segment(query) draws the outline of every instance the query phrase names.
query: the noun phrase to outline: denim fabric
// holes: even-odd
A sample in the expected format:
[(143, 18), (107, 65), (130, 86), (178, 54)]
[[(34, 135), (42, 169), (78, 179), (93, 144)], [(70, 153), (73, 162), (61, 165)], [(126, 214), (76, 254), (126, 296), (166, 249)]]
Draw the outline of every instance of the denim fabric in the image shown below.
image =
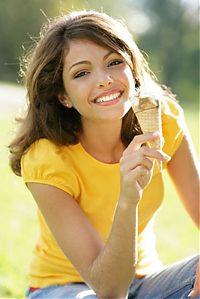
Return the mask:
[[(195, 257), (188, 258), (184, 260), (167, 267), (160, 271), (151, 275), (149, 275), (141, 279), (135, 279), (130, 287), (128, 299), (183, 299), (188, 298), (188, 295), (192, 289), (194, 284), (196, 271), (196, 267), (199, 257), (200, 256), (193, 256)], [(200, 298), (199, 296), (195, 298)]]
[(26, 297), (28, 299), (38, 299), (42, 298), (51, 299), (79, 299), (96, 299), (98, 298), (95, 294), (86, 284), (82, 283), (70, 283), (72, 284), (58, 285), (53, 285), (48, 287), (42, 288), (30, 293), (28, 290)]
[[(130, 287), (129, 292), (128, 299), (186, 299), (191, 290), (194, 284), (196, 268), (196, 266), (199, 256), (195, 256), (164, 268), (158, 272), (139, 279), (134, 279)], [(54, 299), (94, 299), (98, 298), (93, 291), (89, 289), (87, 285), (83, 283), (76, 283), (74, 284), (70, 284), (50, 286), (45, 288), (42, 288), (33, 292), (27, 292), (26, 299), (41, 299), (39, 298)], [(194, 298), (200, 298), (199, 296)]]

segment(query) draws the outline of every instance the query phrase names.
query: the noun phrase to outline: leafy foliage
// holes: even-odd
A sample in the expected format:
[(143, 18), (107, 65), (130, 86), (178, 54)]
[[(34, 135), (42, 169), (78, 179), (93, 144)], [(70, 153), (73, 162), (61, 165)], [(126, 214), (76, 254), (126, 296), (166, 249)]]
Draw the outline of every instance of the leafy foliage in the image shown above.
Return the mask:
[(190, 6), (182, 5), (188, 1), (178, 0), (170, 0), (166, 1), (154, 0), (149, 1), (145, 0), (138, 1), (134, 0), (116, 0), (114, 6), (110, 1), (106, 0), (99, 1), (95, 0), (82, 1), (78, 0), (66, 1), (42, 0), (27, 1), (21, 0), (4, 0), (0, 2), (0, 21), (1, 35), (0, 58), (0, 80), (16, 82), (18, 80), (19, 60), (23, 53), (23, 48), (29, 49), (32, 44), (30, 37), (37, 37), (41, 26), (47, 19), (68, 11), (74, 9), (95, 9), (106, 12), (116, 17), (124, 19), (128, 24), (136, 38), (141, 49), (149, 55), (149, 64), (160, 81), (170, 86), (184, 104), (192, 103), (198, 106), (198, 99), (199, 91), (198, 87), (199, 77), (198, 63), (199, 59), (198, 42), (198, 5), (197, 0), (191, 1)]

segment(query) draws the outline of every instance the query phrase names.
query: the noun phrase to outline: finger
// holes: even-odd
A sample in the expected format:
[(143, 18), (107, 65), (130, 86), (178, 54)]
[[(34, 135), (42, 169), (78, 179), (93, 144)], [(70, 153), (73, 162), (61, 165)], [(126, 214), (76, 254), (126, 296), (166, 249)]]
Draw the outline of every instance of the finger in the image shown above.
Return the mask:
[(153, 167), (154, 162), (143, 155), (141, 155), (133, 157), (133, 154), (125, 156), (123, 156), (120, 160), (120, 168), (122, 173), (124, 173), (133, 169), (138, 166), (143, 166), (145, 167), (149, 170), (151, 170)]
[(152, 175), (152, 171), (148, 171), (150, 172), (145, 175), (141, 175), (137, 180), (137, 182), (141, 189), (143, 189), (147, 186), (151, 179)]
[(137, 181), (141, 176), (144, 176), (149, 174), (149, 170), (143, 166), (137, 166), (137, 167), (133, 169), (128, 173), (124, 176), (124, 181), (132, 183), (133, 181)]
[(140, 135), (136, 135), (131, 142), (125, 151), (127, 152), (132, 151), (134, 151), (138, 149), (144, 144), (150, 141), (152, 141), (161, 138), (160, 133), (158, 132), (148, 132)]
[(197, 264), (196, 271), (196, 276), (194, 285), (193, 290), (189, 293), (188, 297), (192, 297), (190, 298), (196, 297), (200, 295), (200, 259)]
[(188, 295), (189, 298), (198, 297), (196, 296), (200, 295), (200, 290), (197, 290), (193, 289)]
[(146, 168), (142, 166), (138, 166), (137, 168), (132, 171), (134, 178), (136, 181), (138, 185), (141, 190), (145, 188), (150, 180), (151, 179), (152, 171), (147, 170)]
[(171, 159), (171, 157), (167, 155), (167, 154), (160, 150), (156, 150), (155, 148), (149, 148), (148, 146), (144, 146), (139, 150), (143, 152), (143, 155), (149, 158), (152, 158), (160, 161), (167, 162)]

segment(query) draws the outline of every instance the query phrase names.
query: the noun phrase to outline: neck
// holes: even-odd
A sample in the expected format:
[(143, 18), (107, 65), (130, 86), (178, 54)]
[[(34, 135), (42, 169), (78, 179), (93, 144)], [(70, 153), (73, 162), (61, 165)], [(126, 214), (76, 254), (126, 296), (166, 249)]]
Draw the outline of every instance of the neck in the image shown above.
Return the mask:
[(108, 163), (114, 163), (118, 162), (121, 157), (124, 148), (121, 141), (121, 126), (122, 122), (121, 121), (117, 122), (110, 122), (109, 124), (104, 122), (102, 123), (97, 123), (91, 122), (83, 123), (83, 130), (79, 138), (80, 142), (87, 152), (97, 159), (103, 162)]

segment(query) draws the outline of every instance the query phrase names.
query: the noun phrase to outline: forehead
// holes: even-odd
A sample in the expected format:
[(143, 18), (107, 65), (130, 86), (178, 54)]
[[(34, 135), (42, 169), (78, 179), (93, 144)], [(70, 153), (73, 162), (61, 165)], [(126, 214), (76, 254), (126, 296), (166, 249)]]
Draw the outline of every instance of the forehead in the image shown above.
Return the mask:
[(83, 58), (86, 59), (92, 56), (92, 57), (99, 56), (103, 56), (107, 54), (107, 53), (111, 51), (116, 52), (116, 50), (114, 50), (109, 47), (102, 44), (99, 44), (93, 41), (86, 39), (74, 39), (69, 41), (68, 46), (65, 52), (64, 57), (64, 62), (67, 63), (71, 63), (75, 61)]
[(104, 45), (104, 44), (100, 42), (98, 43), (92, 40), (86, 39), (72, 39), (71, 41), (70, 39), (69, 46), (69, 51), (73, 51), (73, 49), (77, 49), (81, 48), (82, 51), (85, 48), (95, 48), (110, 49), (109, 47)]

